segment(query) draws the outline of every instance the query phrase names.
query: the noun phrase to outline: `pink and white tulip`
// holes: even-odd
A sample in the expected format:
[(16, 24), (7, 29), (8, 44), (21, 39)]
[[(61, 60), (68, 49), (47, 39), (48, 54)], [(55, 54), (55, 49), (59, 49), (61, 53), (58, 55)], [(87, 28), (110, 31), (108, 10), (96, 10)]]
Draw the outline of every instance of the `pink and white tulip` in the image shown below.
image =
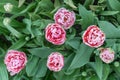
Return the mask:
[(25, 53), (23, 52), (18, 51), (14, 50), (9, 50), (6, 55), (4, 61), (4, 62), (6, 65), (7, 69), (10, 73), (11, 77), (12, 76), (20, 72), (25, 66), (27, 62), (27, 58)]
[(107, 63), (111, 63), (114, 59), (115, 52), (110, 48), (103, 48), (101, 49), (100, 50), (100, 57), (103, 62)]
[(91, 27), (90, 25), (84, 33), (82, 37), (83, 41), (83, 43), (84, 43), (89, 46), (91, 47), (95, 47), (96, 48), (101, 46), (101, 44), (102, 46), (105, 40), (105, 34), (101, 29), (100, 31), (100, 27), (99, 29), (96, 25), (91, 25)]
[(47, 63), (47, 67), (52, 71), (58, 72), (59, 71), (63, 68), (64, 64), (64, 59), (63, 55), (62, 55), (58, 52), (52, 52), (48, 57)]
[(70, 11), (64, 8), (60, 8), (55, 14), (54, 17), (55, 23), (59, 24), (59, 25), (63, 26), (64, 29), (68, 29), (72, 26), (73, 26), (74, 23), (76, 18), (75, 15), (76, 14), (72, 11)]
[(55, 45), (61, 45), (65, 42), (66, 38), (66, 33), (64, 29), (58, 24), (56, 23), (51, 23), (53, 24), (48, 24), (45, 30), (45, 36), (46, 40), (50, 42)]

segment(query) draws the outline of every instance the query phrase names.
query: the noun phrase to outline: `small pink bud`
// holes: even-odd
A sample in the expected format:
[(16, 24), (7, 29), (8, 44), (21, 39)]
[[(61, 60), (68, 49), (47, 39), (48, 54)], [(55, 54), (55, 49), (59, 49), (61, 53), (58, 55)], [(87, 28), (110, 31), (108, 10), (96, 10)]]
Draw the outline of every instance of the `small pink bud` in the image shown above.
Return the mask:
[(114, 60), (114, 56), (115, 52), (110, 48), (101, 48), (100, 51), (100, 57), (102, 61), (106, 63), (110, 63)]

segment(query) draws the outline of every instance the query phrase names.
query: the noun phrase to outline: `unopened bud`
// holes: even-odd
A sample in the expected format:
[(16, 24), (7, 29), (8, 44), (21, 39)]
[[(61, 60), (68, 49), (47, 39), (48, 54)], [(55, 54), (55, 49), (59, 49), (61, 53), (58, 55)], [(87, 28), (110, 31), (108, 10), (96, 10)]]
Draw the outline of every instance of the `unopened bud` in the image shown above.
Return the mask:
[(87, 74), (84, 70), (84, 72), (82, 72), (82, 76), (85, 76), (83, 77), (87, 76)]
[(6, 3), (4, 6), (5, 11), (7, 12), (11, 12), (13, 8), (13, 5), (10, 3)]
[(28, 37), (25, 37), (25, 40), (28, 41), (30, 40), (30, 37), (26, 36)]
[(114, 66), (117, 67), (119, 67), (120, 63), (119, 65), (119, 62), (115, 61), (117, 62), (114, 62)]
[(9, 24), (11, 20), (9, 19), (11, 18), (4, 18), (3, 23), (5, 26)]

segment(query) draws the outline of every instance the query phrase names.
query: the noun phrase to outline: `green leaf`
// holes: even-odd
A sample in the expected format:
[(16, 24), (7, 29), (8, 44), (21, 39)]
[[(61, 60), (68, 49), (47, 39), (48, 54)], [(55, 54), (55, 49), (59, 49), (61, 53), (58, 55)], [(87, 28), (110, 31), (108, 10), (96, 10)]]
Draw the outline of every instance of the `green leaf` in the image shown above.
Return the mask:
[(85, 30), (88, 26), (96, 24), (95, 23), (95, 18), (92, 12), (87, 10), (87, 8), (86, 10), (84, 6), (83, 8), (83, 6), (79, 4), (79, 8), (78, 6), (79, 10), (79, 13), (82, 19), (82, 24), (81, 24), (83, 29)]
[(37, 78), (42, 77), (44, 77), (46, 74), (47, 70), (46, 61), (47, 63), (46, 59), (41, 59), (39, 62), (37, 68), (36, 66), (37, 70), (35, 74), (35, 75)]
[(94, 3), (94, 0), (85, 0), (84, 5), (87, 9), (91, 6), (90, 5)]
[(27, 64), (26, 67), (26, 71), (28, 76), (33, 76), (37, 78), (44, 77), (47, 71), (46, 60), (47, 59), (41, 59), (38, 57), (34, 56), (33, 55)]
[(38, 48), (28, 49), (28, 50), (31, 54), (35, 55), (41, 58), (47, 58), (48, 57), (50, 53), (54, 52), (56, 50), (46, 47), (40, 47), (42, 48)]
[[(39, 12), (38, 11), (42, 12), (46, 12), (47, 10), (47, 12), (51, 11), (54, 7), (53, 2), (52, 4), (51, 0), (41, 0), (38, 4), (34, 12), (35, 13)], [(48, 7), (48, 5), (49, 5), (49, 6)]]
[(117, 39), (118, 38), (119, 40), (120, 36), (120, 29), (118, 29), (112, 24), (106, 21), (99, 21), (98, 24), (99, 26), (105, 34), (106, 36), (106, 38), (113, 39)]
[(56, 8), (61, 6), (61, 4), (59, 0), (55, 0), (54, 7)]
[(31, 38), (34, 38), (34, 34), (33, 34), (31, 26), (32, 24), (31, 20), (27, 19), (24, 19), (23, 22), (26, 23), (26, 27), (30, 34), (31, 34)]
[(63, 70), (62, 70), (58, 72), (54, 72), (53, 75), (56, 79), (57, 80), (76, 80), (75, 74), (76, 75), (80, 74), (79, 73), (79, 69), (76, 69), (72, 70), (71, 72), (71, 70), (67, 72), (68, 73), (72, 73), (70, 74), (66, 74), (66, 72)]
[(79, 68), (88, 63), (93, 50), (95, 49), (93, 48), (91, 48), (83, 43), (80, 45), (80, 47), (77, 51), (75, 56), (69, 68), (70, 69), (72, 69)]
[(110, 72), (110, 66), (108, 64), (104, 64), (103, 67), (103, 79), (101, 80), (107, 80), (108, 77)]
[(102, 3), (106, 1), (107, 0), (98, 0), (98, 3)]
[(65, 64), (63, 69), (66, 69), (64, 70), (68, 69), (75, 55), (73, 53), (71, 54), (65, 58)]
[[(28, 62), (26, 66), (26, 72), (28, 76), (34, 76), (35, 74), (35, 70), (37, 66), (39, 59), (39, 57), (33, 56), (32, 56)], [(36, 69), (36, 71), (37, 71), (37, 70)]]
[(112, 64), (112, 68), (115, 72), (117, 76), (118, 75), (120, 78), (120, 74), (119, 76), (120, 72), (120, 66), (116, 67), (113, 65)]
[(5, 27), (6, 28), (15, 36), (18, 38), (22, 37), (23, 36), (20, 32), (15, 29), (10, 25), (11, 19), (9, 18), (4, 18), (3, 23)]
[(100, 79), (96, 76), (91, 76), (90, 79), (87, 80), (98, 80)]
[(25, 37), (21, 38), (13, 44), (12, 45), (9, 49), (19, 49), (25, 45), (27, 41), (26, 42)]
[(117, 14), (117, 21), (120, 25), (120, 14)]
[(112, 10), (120, 11), (120, 7), (119, 9), (120, 5), (120, 2), (117, 0), (107, 0), (108, 3)]
[(96, 61), (94, 67), (97, 74), (100, 79), (101, 80), (102, 80), (103, 72), (103, 64), (100, 58), (96, 57)]
[(64, 4), (65, 3), (71, 7), (75, 9), (77, 8), (74, 4), (72, 0), (64, 0)]
[(5, 65), (1, 60), (0, 62), (0, 80), (9, 80), (7, 70)]
[(24, 4), (25, 0), (19, 0), (19, 4), (18, 7), (20, 7)]
[(116, 43), (117, 39), (106, 39), (106, 47), (108, 47), (112, 46)]
[(111, 15), (115, 15), (119, 13), (119, 11), (102, 11), (100, 14), (100, 15), (107, 16)]
[(75, 38), (67, 41), (65, 42), (73, 48), (76, 49), (78, 49), (80, 45), (80, 39), (79, 38)]

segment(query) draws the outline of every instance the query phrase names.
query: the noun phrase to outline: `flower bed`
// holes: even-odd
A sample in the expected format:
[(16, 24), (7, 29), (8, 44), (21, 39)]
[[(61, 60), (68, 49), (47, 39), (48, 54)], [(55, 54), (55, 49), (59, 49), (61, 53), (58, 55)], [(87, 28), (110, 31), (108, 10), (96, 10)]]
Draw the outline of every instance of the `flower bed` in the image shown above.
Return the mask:
[(120, 0), (1, 0), (0, 3), (0, 43), (0, 80), (120, 80), (120, 40)]

